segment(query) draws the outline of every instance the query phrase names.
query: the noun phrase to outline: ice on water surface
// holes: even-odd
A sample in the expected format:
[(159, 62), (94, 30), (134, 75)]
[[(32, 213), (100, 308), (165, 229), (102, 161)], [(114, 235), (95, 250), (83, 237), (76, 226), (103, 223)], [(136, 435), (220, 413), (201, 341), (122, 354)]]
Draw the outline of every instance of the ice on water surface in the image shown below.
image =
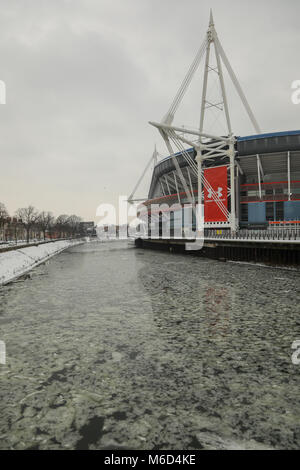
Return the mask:
[(291, 363), (291, 344), (299, 337), (299, 273), (260, 267), (222, 263), (196, 257), (129, 248), (126, 242), (92, 243), (71, 248), (34, 270), (30, 279), (3, 287), (0, 291), (0, 339), (6, 343), (6, 365), (0, 365), (0, 448), (33, 449), (91, 448), (122, 449), (300, 448), (299, 414), (299, 367)]

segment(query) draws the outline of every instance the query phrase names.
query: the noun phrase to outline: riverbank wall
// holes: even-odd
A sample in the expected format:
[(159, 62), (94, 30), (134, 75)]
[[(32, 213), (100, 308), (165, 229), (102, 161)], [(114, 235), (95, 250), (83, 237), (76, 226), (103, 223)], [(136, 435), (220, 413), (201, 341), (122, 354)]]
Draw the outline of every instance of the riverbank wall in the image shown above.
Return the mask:
[(300, 240), (261, 240), (257, 239), (247, 240), (233, 239), (229, 240), (223, 239), (207, 239), (204, 241), (203, 248), (199, 250), (186, 249), (186, 240), (164, 239), (139, 239), (134, 240), (136, 247), (141, 248), (164, 250), (176, 253), (184, 253), (213, 259), (223, 261), (235, 261), (261, 263), (271, 265), (275, 265), (300, 267)]
[(0, 253), (0, 286), (8, 283), (27, 273), (35, 267), (51, 258), (53, 256), (72, 246), (84, 243), (82, 240), (60, 240), (47, 243), (43, 243), (11, 250)]

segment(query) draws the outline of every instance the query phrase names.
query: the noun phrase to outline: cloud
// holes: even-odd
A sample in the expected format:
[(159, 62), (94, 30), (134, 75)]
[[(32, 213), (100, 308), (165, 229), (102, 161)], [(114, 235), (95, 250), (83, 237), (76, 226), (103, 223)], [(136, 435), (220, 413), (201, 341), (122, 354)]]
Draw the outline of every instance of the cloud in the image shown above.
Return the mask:
[[(167, 110), (206, 32), (210, 6), (214, 8), (216, 27), (223, 46), (242, 84), (251, 105), (264, 131), (293, 129), (298, 127), (299, 109), (290, 102), (290, 86), (292, 81), (300, 78), (300, 71), (297, 64), (299, 37), (297, 19), (300, 7), (297, 2), (281, 3), (277, 1), (249, 2), (228, 1), (130, 0), (77, 0), (73, 1), (51, 0), (29, 0), (25, 3), (14, 0), (1, 1), (0, 30), (0, 79), (5, 81), (7, 88), (7, 104), (0, 106), (1, 199), (12, 213), (19, 207), (32, 203), (41, 210), (52, 210), (56, 213), (77, 213), (86, 219), (94, 219), (97, 205), (103, 202), (115, 202), (119, 194), (129, 194), (157, 142), (159, 151), (166, 153), (157, 131), (148, 125), (148, 120), (159, 120)], [(182, 107), (181, 123), (197, 122), (201, 97), (201, 77), (199, 76), (187, 97), (187, 105)], [(228, 95), (230, 99), (234, 132), (241, 135), (253, 132), (249, 122), (241, 117), (243, 113), (234, 91), (228, 86)], [(147, 183), (140, 190), (146, 195)]]

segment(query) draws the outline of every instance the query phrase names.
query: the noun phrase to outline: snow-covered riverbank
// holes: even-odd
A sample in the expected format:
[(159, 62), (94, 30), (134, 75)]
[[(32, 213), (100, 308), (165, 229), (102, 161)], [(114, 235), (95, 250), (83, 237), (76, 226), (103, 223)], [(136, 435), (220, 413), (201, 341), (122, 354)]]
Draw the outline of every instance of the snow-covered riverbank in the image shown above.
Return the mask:
[(26, 273), (38, 265), (69, 247), (83, 243), (82, 241), (74, 240), (62, 240), (55, 242), (47, 243), (6, 252), (0, 254), (0, 286), (5, 284), (13, 280)]

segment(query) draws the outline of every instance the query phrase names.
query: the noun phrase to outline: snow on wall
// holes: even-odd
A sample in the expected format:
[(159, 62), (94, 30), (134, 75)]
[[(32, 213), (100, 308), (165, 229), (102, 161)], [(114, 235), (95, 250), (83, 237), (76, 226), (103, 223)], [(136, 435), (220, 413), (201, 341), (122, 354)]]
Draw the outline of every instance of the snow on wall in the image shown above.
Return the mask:
[(3, 285), (24, 274), (51, 257), (69, 247), (82, 243), (82, 241), (63, 240), (61, 241), (53, 242), (10, 251), (2, 253), (0, 253), (0, 285)]

